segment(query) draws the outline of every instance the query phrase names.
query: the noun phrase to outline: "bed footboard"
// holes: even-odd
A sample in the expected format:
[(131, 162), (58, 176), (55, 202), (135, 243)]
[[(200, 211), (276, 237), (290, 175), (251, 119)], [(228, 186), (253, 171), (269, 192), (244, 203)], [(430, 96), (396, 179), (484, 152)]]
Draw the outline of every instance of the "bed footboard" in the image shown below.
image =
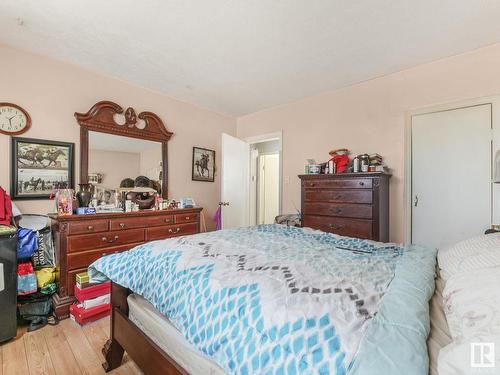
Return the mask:
[(105, 358), (103, 365), (104, 370), (108, 372), (120, 366), (122, 361), (125, 350), (143, 372), (148, 375), (181, 374), (187, 374), (187, 372), (173, 359), (160, 348), (129, 319), (129, 310), (127, 298), (132, 292), (128, 289), (116, 283), (112, 283), (111, 296), (111, 316), (110, 339), (107, 341), (102, 350)]

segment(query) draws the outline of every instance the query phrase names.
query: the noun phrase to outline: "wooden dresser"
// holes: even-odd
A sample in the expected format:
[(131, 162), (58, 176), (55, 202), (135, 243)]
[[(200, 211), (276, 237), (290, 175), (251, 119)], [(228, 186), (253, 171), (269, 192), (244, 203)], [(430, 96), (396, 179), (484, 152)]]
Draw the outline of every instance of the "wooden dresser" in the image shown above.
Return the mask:
[(148, 241), (196, 233), (200, 233), (200, 212), (203, 208), (193, 208), (191, 209), (182, 209), (155, 211), (144, 211), (125, 213), (106, 213), (87, 215), (79, 215), (63, 216), (51, 215), (58, 271), (59, 291), (53, 296), (53, 302), (56, 315), (60, 318), (65, 318), (69, 316), (69, 307), (75, 300), (74, 296), (75, 274), (86, 271), (89, 265), (102, 256), (127, 250)]
[(347, 236), (374, 240), (384, 242), (389, 242), (389, 174), (373, 172), (374, 173), (354, 173), (307, 175), (300, 175), (301, 183), (301, 208), (303, 217), (302, 222), (303, 226)]

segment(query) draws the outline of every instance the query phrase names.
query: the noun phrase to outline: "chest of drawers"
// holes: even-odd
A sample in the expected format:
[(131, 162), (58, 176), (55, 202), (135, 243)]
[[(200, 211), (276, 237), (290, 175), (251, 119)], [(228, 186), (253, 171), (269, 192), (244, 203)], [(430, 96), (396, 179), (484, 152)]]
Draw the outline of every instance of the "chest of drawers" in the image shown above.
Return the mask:
[(389, 174), (381, 173), (346, 173), (342, 174), (310, 175), (300, 175), (301, 183), (301, 198), (302, 222), (304, 227), (309, 227), (346, 236), (368, 239), (384, 242), (389, 241)]
[(65, 318), (69, 316), (69, 307), (75, 300), (74, 296), (75, 274), (86, 271), (89, 265), (102, 256), (127, 250), (148, 241), (156, 240), (183, 235), (199, 233), (200, 229), (200, 216), (201, 208), (167, 210), (157, 211), (144, 211), (125, 213), (108, 213), (89, 215), (80, 215), (64, 216), (50, 215), (52, 223), (57, 265), (59, 288), (53, 298), (53, 302), (56, 315), (60, 318)]

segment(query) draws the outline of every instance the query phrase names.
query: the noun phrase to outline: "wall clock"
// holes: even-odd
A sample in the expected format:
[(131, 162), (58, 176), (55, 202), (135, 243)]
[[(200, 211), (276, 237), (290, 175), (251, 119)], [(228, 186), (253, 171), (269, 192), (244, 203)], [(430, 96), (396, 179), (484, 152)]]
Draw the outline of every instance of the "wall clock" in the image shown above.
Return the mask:
[(0, 133), (8, 135), (17, 135), (21, 134), (25, 132), (30, 128), (31, 124), (31, 119), (28, 113), (22, 108), (17, 105), (10, 103), (0, 103)]

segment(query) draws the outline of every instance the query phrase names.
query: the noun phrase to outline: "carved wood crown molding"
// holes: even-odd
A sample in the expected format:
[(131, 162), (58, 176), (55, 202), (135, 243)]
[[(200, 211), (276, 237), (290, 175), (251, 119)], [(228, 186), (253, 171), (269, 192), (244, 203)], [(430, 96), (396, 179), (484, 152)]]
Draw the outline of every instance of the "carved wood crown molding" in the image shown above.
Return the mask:
[[(159, 116), (151, 112), (142, 112), (137, 116), (134, 108), (128, 107), (125, 112), (122, 107), (115, 103), (110, 101), (100, 101), (94, 105), (87, 113), (81, 113), (75, 112), (75, 116), (79, 124), (89, 130), (149, 140), (164, 142), (170, 139), (173, 133), (168, 131)], [(117, 123), (114, 116), (124, 114), (125, 120), (123, 124)], [(145, 125), (143, 128), (138, 127), (139, 120), (143, 120)]]

